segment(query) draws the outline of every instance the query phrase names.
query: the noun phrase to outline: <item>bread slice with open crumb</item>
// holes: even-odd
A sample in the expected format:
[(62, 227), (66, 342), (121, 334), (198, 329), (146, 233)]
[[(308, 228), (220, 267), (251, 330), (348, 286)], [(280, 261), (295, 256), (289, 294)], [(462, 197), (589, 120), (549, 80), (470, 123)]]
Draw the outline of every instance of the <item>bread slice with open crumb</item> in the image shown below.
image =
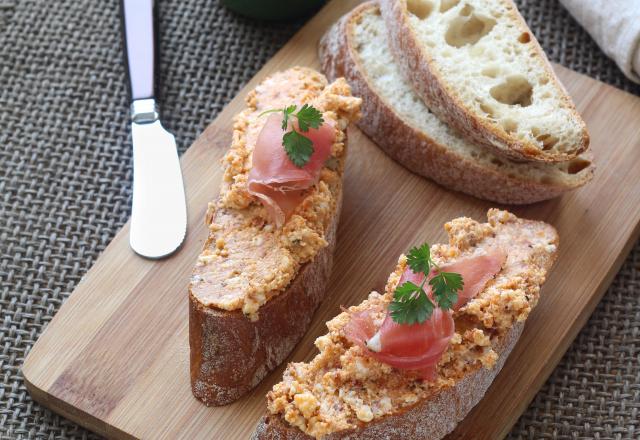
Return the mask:
[[(305, 332), (318, 305), (323, 298), (330, 272), (337, 227), (342, 201), (342, 177), (346, 152), (346, 130), (348, 123), (358, 117), (360, 99), (351, 96), (349, 85), (342, 78), (329, 85), (322, 74), (307, 68), (293, 68), (272, 75), (247, 96), (247, 109), (235, 116), (232, 146), (222, 161), (225, 169), (219, 198), (210, 205), (206, 218), (209, 234), (193, 272), (189, 288), (190, 369), (193, 395), (208, 405), (222, 405), (232, 402), (255, 386), (270, 371), (282, 362)], [(267, 110), (293, 105), (311, 104), (320, 111), (325, 121), (331, 124), (336, 133), (329, 154), (313, 184), (302, 193), (303, 198), (282, 226), (277, 226), (269, 217), (267, 210), (248, 190), (247, 184), (252, 166), (252, 154), (266, 119), (260, 114)]]
[(315, 340), (320, 353), (308, 363), (292, 363), (287, 367), (282, 381), (274, 386), (267, 396), (268, 413), (259, 423), (253, 438), (262, 440), (289, 439), (438, 439), (451, 432), (481, 398), (501, 368), (521, 333), (525, 320), (538, 301), (541, 287), (556, 257), (558, 238), (555, 228), (543, 222), (520, 219), (505, 211), (490, 209), (488, 213), (488, 223), (480, 223), (468, 218), (458, 218), (444, 225), (449, 237), (449, 245), (434, 245), (431, 250), (439, 265), (488, 252), (498, 246), (508, 254), (500, 271), (478, 294), (454, 314), (455, 333), (437, 365), (436, 376), (431, 382), (421, 379), (414, 372), (395, 369), (368, 356), (363, 348), (353, 344), (345, 337), (344, 330), (352, 314), (367, 310), (374, 314), (374, 321), (380, 325), (407, 263), (406, 258), (401, 255), (397, 267), (389, 278), (384, 294), (373, 293), (362, 303), (349, 309), (327, 323), (329, 333)]
[(589, 137), (585, 123), (577, 112), (571, 99), (556, 77), (543, 51), (511, 0), (379, 0), (380, 8), (386, 23), (393, 53), (404, 74), (430, 109), (469, 140), (487, 147), (504, 156), (522, 160), (557, 162), (572, 159), (588, 147)]
[(363, 98), (362, 117), (357, 125), (391, 157), (412, 171), (431, 179), (449, 188), (499, 203), (514, 204), (531, 203), (551, 198), (584, 185), (592, 178), (594, 170), (590, 153), (584, 153), (569, 161), (551, 164), (513, 161), (466, 140), (431, 113), (404, 78), (390, 51), (385, 24), (375, 3), (367, 2), (357, 7), (334, 24), (321, 40), (319, 50), (323, 70), (329, 78), (345, 77), (351, 86), (353, 93)]

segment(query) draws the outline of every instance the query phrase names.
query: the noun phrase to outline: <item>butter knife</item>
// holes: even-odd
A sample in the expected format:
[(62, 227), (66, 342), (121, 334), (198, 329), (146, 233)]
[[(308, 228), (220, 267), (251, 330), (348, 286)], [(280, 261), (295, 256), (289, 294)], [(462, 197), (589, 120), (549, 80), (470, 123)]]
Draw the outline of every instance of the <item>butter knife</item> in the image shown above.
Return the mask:
[(126, 63), (132, 100), (131, 109), (131, 126), (133, 150), (133, 196), (130, 232), (130, 245), (135, 252), (142, 256), (150, 258), (161, 258), (174, 252), (184, 240), (187, 224), (185, 195), (179, 160), (174, 136), (162, 127), (159, 117), (159, 109), (155, 100), (154, 73), (155, 52), (154, 45), (153, 0), (122, 0), (122, 6), (126, 52)]

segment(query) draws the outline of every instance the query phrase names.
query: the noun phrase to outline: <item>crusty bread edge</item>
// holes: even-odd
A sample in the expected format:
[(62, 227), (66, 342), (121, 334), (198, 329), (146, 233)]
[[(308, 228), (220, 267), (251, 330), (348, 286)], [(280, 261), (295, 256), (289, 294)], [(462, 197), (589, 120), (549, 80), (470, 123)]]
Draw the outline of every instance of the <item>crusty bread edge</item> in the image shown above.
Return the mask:
[[(543, 62), (547, 76), (564, 95), (562, 100), (582, 127), (582, 137), (573, 154), (546, 152), (530, 142), (518, 139), (508, 134), (503, 128), (485, 121), (468, 108), (447, 85), (446, 80), (432, 67), (435, 63), (431, 56), (422, 49), (418, 38), (409, 22), (408, 13), (405, 0), (380, 0), (379, 4), (389, 32), (392, 52), (405, 77), (410, 80), (414, 88), (432, 111), (472, 142), (482, 145), (502, 155), (513, 159), (555, 162), (570, 160), (588, 148), (589, 144), (589, 136), (586, 126), (565, 89), (557, 78), (543, 50), (535, 38), (531, 39), (530, 43)], [(534, 35), (518, 12), (513, 0), (503, 0), (511, 4), (510, 14), (524, 32)]]
[(305, 264), (285, 291), (272, 298), (259, 308), (257, 321), (250, 321), (240, 310), (229, 311), (203, 306), (189, 291), (189, 330), (191, 387), (193, 395), (208, 406), (218, 406), (228, 404), (236, 400), (256, 386), (266, 375), (284, 361), (307, 330), (317, 308), (325, 295), (325, 291), (330, 275), (342, 202), (342, 185), (338, 189), (336, 210), (324, 236), (328, 245), (319, 251), (312, 261)]
[(565, 185), (561, 182), (543, 183), (512, 176), (482, 166), (457, 154), (434, 140), (424, 133), (407, 124), (382, 97), (375, 93), (360, 62), (351, 42), (352, 24), (371, 8), (377, 7), (372, 1), (360, 5), (333, 25), (322, 38), (319, 45), (319, 56), (324, 73), (331, 81), (343, 76), (350, 85), (354, 94), (363, 98), (362, 107), (362, 117), (357, 124), (376, 144), (392, 158), (413, 172), (429, 178), (446, 187), (472, 195), (479, 198), (505, 204), (527, 204), (549, 199), (579, 187), (591, 180), (595, 166), (590, 164), (590, 170), (581, 171), (582, 179), (576, 180), (574, 185)]
[[(440, 439), (455, 429), (457, 425), (482, 398), (501, 369), (521, 334), (525, 323), (517, 323), (500, 339), (494, 348), (499, 356), (493, 370), (480, 367), (465, 376), (453, 386), (445, 389), (433, 397), (406, 408), (403, 412), (383, 417), (366, 424), (362, 428), (336, 432), (323, 438), (325, 440), (351, 440), (360, 439), (365, 440), (400, 439), (407, 440)], [(287, 423), (278, 415), (267, 414), (260, 419), (251, 440), (312, 440), (313, 438)]]

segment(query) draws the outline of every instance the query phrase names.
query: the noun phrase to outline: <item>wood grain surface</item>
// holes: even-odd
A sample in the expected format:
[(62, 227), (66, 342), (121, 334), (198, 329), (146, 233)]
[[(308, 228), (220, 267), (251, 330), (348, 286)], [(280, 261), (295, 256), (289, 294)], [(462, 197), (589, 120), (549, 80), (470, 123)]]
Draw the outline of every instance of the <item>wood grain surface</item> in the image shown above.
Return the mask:
[[(271, 374), (249, 395), (230, 406), (207, 408), (190, 395), (188, 359), (188, 309), (187, 286), (190, 272), (207, 234), (203, 221), (207, 203), (216, 196), (221, 175), (219, 160), (229, 146), (232, 116), (243, 108), (245, 93), (271, 72), (297, 65), (317, 66), (316, 43), (326, 28), (358, 1), (334, 0), (312, 19), (259, 73), (221, 113), (181, 159), (188, 201), (189, 229), (184, 247), (175, 255), (159, 262), (136, 257), (128, 245), (129, 224), (123, 227), (54, 318), (29, 355), (22, 370), (29, 389), (35, 400), (96, 432), (112, 438), (247, 439), (265, 408), (264, 394), (281, 377), (282, 367)], [(522, 338), (484, 399), (450, 437), (455, 438), (493, 439), (503, 436), (530, 402), (598, 303), (640, 232), (640, 99), (571, 71), (558, 67), (557, 71), (589, 126), (597, 167), (595, 179), (586, 187), (551, 201), (513, 209), (517, 215), (551, 222), (560, 232), (560, 257), (543, 290), (540, 303), (528, 320)], [(315, 353), (313, 339), (326, 332), (324, 322), (339, 312), (339, 306), (359, 303), (371, 289), (381, 289), (399, 254), (418, 242), (444, 240), (443, 223), (462, 214), (484, 221), (489, 203), (448, 191), (401, 168), (354, 128), (350, 133), (350, 150), (346, 169), (344, 203), (333, 272), (326, 301), (321, 305), (307, 334), (288, 360), (309, 360)]]

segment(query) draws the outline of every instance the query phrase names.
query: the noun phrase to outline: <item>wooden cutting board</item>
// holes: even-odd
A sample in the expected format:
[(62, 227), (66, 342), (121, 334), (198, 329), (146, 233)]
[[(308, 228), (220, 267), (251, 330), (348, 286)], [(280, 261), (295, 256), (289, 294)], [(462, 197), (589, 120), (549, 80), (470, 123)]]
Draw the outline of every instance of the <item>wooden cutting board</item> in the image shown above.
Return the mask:
[[(54, 318), (31, 351), (22, 370), (32, 398), (55, 411), (105, 436), (117, 438), (247, 439), (265, 408), (264, 395), (281, 376), (282, 367), (271, 374), (249, 395), (230, 406), (207, 409), (191, 395), (189, 384), (187, 282), (207, 232), (203, 222), (207, 202), (216, 197), (221, 174), (219, 160), (229, 146), (233, 115), (243, 108), (245, 93), (271, 72), (297, 65), (317, 66), (316, 43), (326, 28), (358, 1), (334, 0), (309, 22), (256, 76), (226, 108), (182, 157), (189, 212), (189, 231), (183, 248), (175, 255), (163, 261), (149, 261), (136, 256), (128, 246), (129, 224), (123, 227)], [(640, 99), (559, 66), (557, 71), (589, 125), (598, 169), (595, 179), (583, 189), (551, 201), (513, 209), (520, 216), (544, 220), (556, 226), (561, 236), (559, 260), (543, 289), (540, 303), (528, 320), (522, 338), (485, 398), (461, 424), (451, 438), (495, 439), (504, 435), (524, 410), (589, 317), (638, 236), (640, 215)], [(324, 322), (339, 312), (339, 306), (359, 303), (371, 289), (381, 289), (399, 254), (418, 242), (444, 240), (443, 223), (463, 214), (483, 221), (491, 204), (444, 189), (394, 163), (355, 128), (350, 133), (350, 155), (346, 172), (344, 203), (333, 272), (326, 299), (317, 312), (311, 328), (288, 360), (309, 360), (315, 353), (313, 339), (326, 332)]]

